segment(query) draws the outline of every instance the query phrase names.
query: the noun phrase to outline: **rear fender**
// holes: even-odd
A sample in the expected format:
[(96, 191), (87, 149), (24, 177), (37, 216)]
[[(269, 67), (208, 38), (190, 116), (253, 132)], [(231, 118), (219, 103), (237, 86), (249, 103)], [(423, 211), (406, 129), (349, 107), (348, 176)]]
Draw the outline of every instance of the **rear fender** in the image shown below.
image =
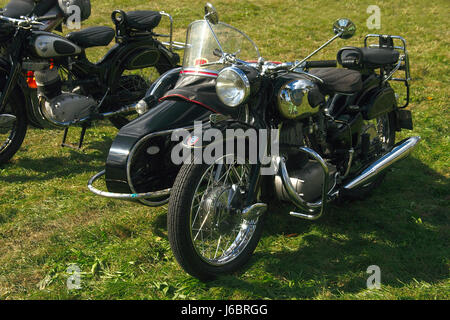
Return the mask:
[(388, 113), (396, 109), (397, 107), (396, 99), (394, 90), (390, 86), (371, 91), (365, 104), (361, 105), (361, 109), (364, 119), (369, 120), (374, 119), (383, 114)]

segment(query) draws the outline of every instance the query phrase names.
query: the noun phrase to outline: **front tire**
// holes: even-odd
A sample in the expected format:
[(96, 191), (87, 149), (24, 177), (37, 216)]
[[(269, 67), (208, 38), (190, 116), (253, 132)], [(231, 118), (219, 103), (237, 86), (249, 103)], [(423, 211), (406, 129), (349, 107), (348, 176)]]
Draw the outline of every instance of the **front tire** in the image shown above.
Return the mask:
[[(236, 212), (230, 213), (223, 206), (229, 194), (230, 186), (238, 186), (243, 189), (248, 186), (249, 166), (232, 164), (228, 165), (216, 163), (212, 165), (201, 165), (189, 164), (182, 167), (173, 186), (169, 202), (168, 217), (168, 234), (171, 247), (176, 260), (187, 273), (202, 280), (211, 280), (220, 275), (232, 273), (242, 267), (250, 258), (258, 243), (261, 236), (264, 216), (248, 221), (244, 219)], [(218, 172), (232, 172), (227, 179), (219, 176)]]

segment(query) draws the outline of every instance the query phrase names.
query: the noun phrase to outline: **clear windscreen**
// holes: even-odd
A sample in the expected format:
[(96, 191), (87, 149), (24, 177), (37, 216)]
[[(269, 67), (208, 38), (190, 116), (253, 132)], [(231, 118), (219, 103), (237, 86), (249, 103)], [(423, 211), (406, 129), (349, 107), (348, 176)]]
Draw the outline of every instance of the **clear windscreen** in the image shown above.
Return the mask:
[[(223, 64), (217, 64), (222, 54), (221, 47), (224, 52), (235, 55), (237, 59), (248, 61), (257, 61), (260, 56), (257, 48), (251, 40), (247, 36), (237, 29), (224, 23), (220, 23), (210, 26), (214, 29), (214, 34), (211, 31), (210, 27), (205, 20), (194, 21), (188, 28), (187, 35), (186, 46), (183, 63), (183, 69), (188, 69), (209, 70), (218, 71), (226, 66)], [(214, 35), (215, 34), (220, 44), (220, 47)]]

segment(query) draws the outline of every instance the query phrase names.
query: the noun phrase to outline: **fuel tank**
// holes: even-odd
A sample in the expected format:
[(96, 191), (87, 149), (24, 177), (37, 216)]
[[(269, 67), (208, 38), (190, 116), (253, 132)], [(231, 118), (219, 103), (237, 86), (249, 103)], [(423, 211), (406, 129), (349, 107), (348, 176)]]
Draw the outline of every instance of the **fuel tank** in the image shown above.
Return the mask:
[(66, 56), (72, 56), (80, 54), (83, 50), (82, 48), (63, 37), (49, 32), (42, 31), (40, 32), (35, 32), (31, 40), (31, 47), (32, 51), (36, 57), (41, 58), (54, 58)]

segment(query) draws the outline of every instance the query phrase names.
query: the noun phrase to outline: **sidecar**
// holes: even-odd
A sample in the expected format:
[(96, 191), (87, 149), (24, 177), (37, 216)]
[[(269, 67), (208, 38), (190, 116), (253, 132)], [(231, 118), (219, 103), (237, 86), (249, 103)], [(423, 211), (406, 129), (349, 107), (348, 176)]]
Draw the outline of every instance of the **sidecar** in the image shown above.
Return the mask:
[[(92, 177), (88, 183), (89, 190), (98, 195), (115, 199), (138, 201), (149, 206), (159, 206), (168, 202), (171, 188), (181, 166), (174, 164), (171, 160), (171, 152), (174, 146), (180, 142), (175, 136), (177, 131), (187, 132), (193, 129), (195, 121), (208, 121), (213, 112), (201, 105), (189, 100), (177, 97), (161, 100), (166, 92), (170, 90), (179, 80), (181, 68), (176, 68), (165, 73), (151, 86), (144, 99), (139, 102), (140, 108), (149, 109), (146, 113), (123, 127), (119, 132), (111, 146), (106, 162), (105, 170)], [(94, 182), (104, 176), (108, 191), (101, 191), (93, 186)]]

